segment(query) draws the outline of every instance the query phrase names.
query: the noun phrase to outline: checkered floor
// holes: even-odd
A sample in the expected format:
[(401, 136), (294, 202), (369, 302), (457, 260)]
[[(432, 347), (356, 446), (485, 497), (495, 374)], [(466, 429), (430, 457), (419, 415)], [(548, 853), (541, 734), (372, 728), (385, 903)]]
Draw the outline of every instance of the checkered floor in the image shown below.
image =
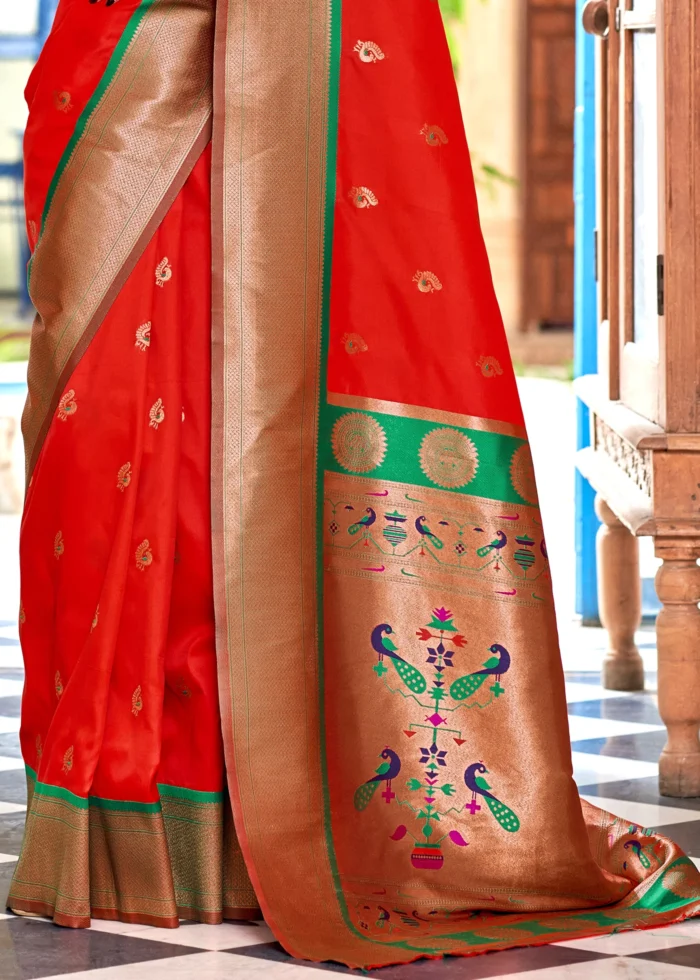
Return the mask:
[[(61, 930), (46, 922), (0, 915), (0, 979), (11, 980), (60, 977), (99, 980), (175, 980), (195, 977), (199, 980), (311, 980), (315, 972), (356, 973), (332, 964), (308, 965), (292, 961), (278, 946), (264, 923), (211, 926), (190, 923), (175, 931), (96, 921), (90, 931)], [(654, 827), (672, 836), (700, 864), (700, 799), (675, 804), (657, 795), (657, 761), (665, 738), (653, 693), (622, 695), (600, 689), (597, 674), (569, 674), (567, 686), (575, 773), (583, 797), (638, 824)], [(529, 979), (588, 978), (599, 980), (679, 980), (700, 977), (700, 919), (657, 931), (625, 933), (609, 937), (463, 959), (424, 962), (374, 971), (372, 975), (389, 980), (470, 980), (527, 975)], [(18, 740), (20, 701), (23, 679), (16, 624), (0, 621), (0, 908), (4, 908), (9, 882), (20, 846), (25, 809), (25, 781)], [(649, 676), (648, 687), (654, 686), (655, 676)]]

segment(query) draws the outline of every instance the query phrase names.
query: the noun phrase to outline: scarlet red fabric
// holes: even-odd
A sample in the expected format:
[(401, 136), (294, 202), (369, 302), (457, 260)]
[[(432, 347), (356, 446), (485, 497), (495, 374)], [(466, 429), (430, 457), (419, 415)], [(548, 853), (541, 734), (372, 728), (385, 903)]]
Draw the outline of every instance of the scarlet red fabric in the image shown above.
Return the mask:
[[(343, 4), (337, 183), (328, 385), (331, 392), (381, 399), (515, 423), (523, 422), (511, 361), (482, 236), (477, 233), (479, 218), (473, 176), (463, 163), (468, 158), (461, 111), (440, 16), (407, 16), (401, 19), (401, 43), (382, 51), (384, 40), (396, 37), (396, 12), (392, 4), (368, 4)], [(386, 57), (369, 65), (357, 56), (357, 38), (363, 38), (370, 22), (374, 41)], [(417, 305), (415, 273), (432, 272), (442, 286)], [(487, 382), (480, 366), (481, 357), (495, 358), (504, 374), (501, 384)], [(353, 187), (364, 184), (379, 201), (357, 215)], [(347, 357), (346, 336), (358, 334), (368, 349), (355, 357)], [(450, 143), (434, 142), (426, 154), (426, 129), (439, 128)], [(430, 64), (431, 85), (423, 84), (427, 58)], [(365, 234), (358, 234), (358, 221), (365, 222)], [(389, 277), (386, 270), (402, 270)]]
[[(216, 675), (210, 532), (210, 154), (207, 150), (145, 252), (68, 383), (73, 410), (52, 424), (30, 487), (21, 534), (23, 624), (20, 628), (26, 668), (21, 738), (25, 759), (37, 769), (39, 781), (63, 786), (79, 795), (142, 802), (156, 802), (158, 781), (205, 792), (223, 790), (223, 766)], [(162, 287), (156, 284), (155, 268), (166, 257), (177, 275)]]

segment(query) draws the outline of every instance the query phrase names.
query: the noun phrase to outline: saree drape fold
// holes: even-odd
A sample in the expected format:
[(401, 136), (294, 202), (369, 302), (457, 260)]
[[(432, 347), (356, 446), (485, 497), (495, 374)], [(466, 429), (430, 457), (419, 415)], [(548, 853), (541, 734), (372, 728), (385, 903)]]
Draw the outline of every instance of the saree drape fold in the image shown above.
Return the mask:
[(508, 350), (483, 245), (457, 95), (437, 3), (318, 0), (122, 0), (116, 5), (61, 0), (55, 27), (28, 87), (27, 214), (34, 251), (29, 284), (37, 309), (25, 423), (29, 484), (22, 530), (21, 638), (27, 667), (21, 737), (30, 789), (27, 831), (8, 904), (81, 927), (93, 916), (176, 926), (179, 919), (264, 916), (287, 950), (301, 957), (367, 967), (660, 925), (700, 913), (700, 876), (671, 841), (581, 803), (573, 783), (563, 680), (536, 485)]

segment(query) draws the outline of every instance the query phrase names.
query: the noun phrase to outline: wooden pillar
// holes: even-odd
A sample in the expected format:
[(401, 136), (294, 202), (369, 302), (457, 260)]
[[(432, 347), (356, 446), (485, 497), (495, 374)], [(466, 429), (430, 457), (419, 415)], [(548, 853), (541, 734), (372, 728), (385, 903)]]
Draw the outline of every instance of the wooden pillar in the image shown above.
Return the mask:
[(603, 664), (602, 684), (605, 689), (624, 691), (644, 690), (644, 672), (643, 663), (635, 642), (635, 633), (641, 623), (641, 580), (639, 566), (639, 548), (637, 539), (616, 516), (602, 497), (598, 494), (595, 505), (596, 513), (602, 522), (597, 539), (599, 607), (601, 620), (608, 634), (608, 650)]
[(696, 563), (700, 552), (700, 540), (685, 540), (656, 538), (656, 554), (664, 560), (656, 576), (657, 594), (663, 606), (657, 620), (659, 710), (668, 732), (668, 740), (660, 759), (659, 785), (661, 795), (682, 798), (700, 796), (700, 666), (700, 566)]

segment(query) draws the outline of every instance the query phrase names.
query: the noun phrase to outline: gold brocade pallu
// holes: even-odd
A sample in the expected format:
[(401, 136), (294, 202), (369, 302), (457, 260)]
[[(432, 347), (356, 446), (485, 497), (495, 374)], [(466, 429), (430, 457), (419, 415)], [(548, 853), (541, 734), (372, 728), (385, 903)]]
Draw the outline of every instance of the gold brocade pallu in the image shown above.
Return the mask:
[(700, 911), (700, 876), (673, 842), (581, 802), (573, 782), (564, 685), (537, 489), (510, 357), (489, 271), (449, 53), (435, 1), (340, 0), (124, 0), (114, 5), (62, 0), (52, 34), (28, 88), (27, 211), (33, 250), (29, 287), (37, 309), (24, 422), (29, 484), (22, 534), (21, 634), (27, 672), (21, 738), (31, 789), (25, 843), (8, 901), (13, 908), (49, 915), (64, 925), (88, 925), (90, 915), (174, 926), (183, 916), (213, 922), (262, 912), (277, 937), (294, 956), (366, 967), (562, 940), (675, 922)]

